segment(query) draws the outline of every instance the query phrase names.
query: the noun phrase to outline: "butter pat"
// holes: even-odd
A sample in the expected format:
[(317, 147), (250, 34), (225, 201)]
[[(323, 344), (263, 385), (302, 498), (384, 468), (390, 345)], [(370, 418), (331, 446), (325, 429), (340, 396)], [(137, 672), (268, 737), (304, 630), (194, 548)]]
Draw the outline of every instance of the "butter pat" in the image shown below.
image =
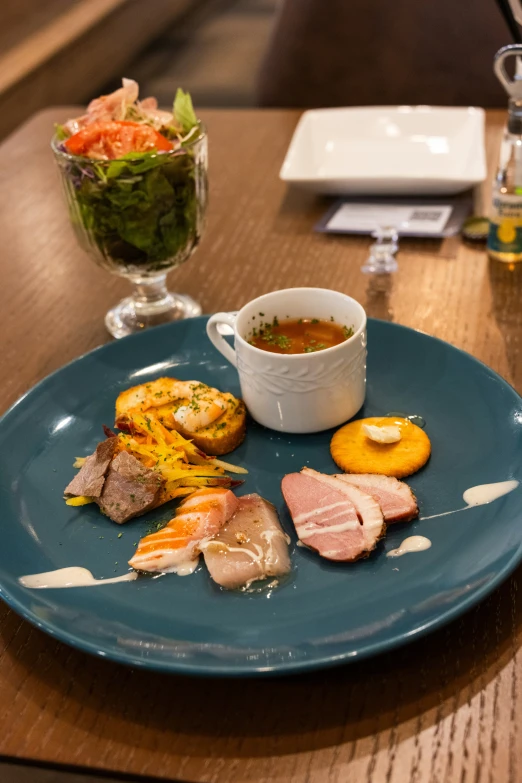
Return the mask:
[(377, 443), (388, 444), (397, 442), (401, 440), (401, 434), (399, 426), (393, 425), (376, 426), (376, 425), (363, 424), (363, 428), (364, 432), (368, 438)]

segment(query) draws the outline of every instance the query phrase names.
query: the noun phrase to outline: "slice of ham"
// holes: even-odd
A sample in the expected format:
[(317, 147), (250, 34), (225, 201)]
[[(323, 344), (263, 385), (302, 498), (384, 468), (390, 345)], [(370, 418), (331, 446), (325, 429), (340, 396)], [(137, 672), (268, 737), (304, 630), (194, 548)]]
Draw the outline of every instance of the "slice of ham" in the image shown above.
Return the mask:
[(364, 535), (369, 551), (374, 549), (378, 540), (384, 536), (386, 529), (383, 513), (377, 500), (370, 494), (355, 486), (345, 482), (339, 483), (339, 478), (321, 473), (306, 467), (300, 472), (305, 475), (309, 476), (344, 493), (354, 506), (363, 529)]
[(256, 494), (239, 497), (237, 510), (216, 536), (201, 547), (204, 555), (206, 565), (213, 580), (226, 589), (236, 589), (269, 577), (280, 577), (290, 572), (291, 564), (288, 548), (288, 538), (281, 527), (277, 513), (273, 505)]
[[(368, 555), (384, 531), (384, 522), (381, 514), (379, 527), (377, 523), (378, 515), (372, 501), (362, 493), (351, 493), (343, 482), (305, 468), (301, 473), (288, 474), (282, 480), (282, 491), (301, 541), (327, 559), (338, 561), (353, 561)], [(361, 509), (359, 513), (354, 503), (355, 497)], [(363, 506), (365, 518), (361, 518)], [(368, 526), (365, 531), (365, 519)]]
[(415, 496), (408, 485), (394, 477), (375, 474), (336, 474), (336, 478), (373, 496), (380, 506), (386, 523), (403, 522), (412, 521), (418, 514), (418, 508)]
[(66, 122), (65, 126), (73, 135), (83, 128), (91, 124), (101, 122), (120, 121), (126, 118), (127, 108), (136, 102), (139, 94), (139, 87), (137, 82), (131, 79), (122, 78), (122, 87), (109, 94), (91, 100), (84, 115)]

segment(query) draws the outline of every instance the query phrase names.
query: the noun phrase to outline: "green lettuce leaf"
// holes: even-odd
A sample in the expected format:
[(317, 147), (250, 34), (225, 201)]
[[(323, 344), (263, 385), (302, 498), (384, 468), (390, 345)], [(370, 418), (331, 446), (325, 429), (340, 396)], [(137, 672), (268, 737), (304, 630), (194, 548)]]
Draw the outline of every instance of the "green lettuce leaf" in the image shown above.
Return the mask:
[(54, 124), (56, 140), (62, 141), (70, 137), (71, 134), (69, 132), (62, 124), (56, 123)]
[(130, 152), (112, 161), (107, 168), (106, 175), (107, 179), (123, 176), (130, 176), (142, 173), (163, 164), (164, 159), (154, 151), (149, 152)]
[(79, 220), (112, 268), (118, 267), (135, 271), (141, 267), (148, 272), (172, 267), (172, 259), (184, 260), (186, 254), (199, 240), (200, 209), (196, 185), (196, 163), (191, 151), (178, 156), (168, 157), (152, 153), (130, 153), (104, 167), (97, 162), (87, 163), (72, 167), (71, 175)]
[(186, 134), (190, 132), (194, 126), (198, 125), (198, 120), (195, 113), (191, 97), (189, 93), (184, 91), (180, 88), (178, 88), (176, 94), (173, 107), (173, 112), (175, 119), (181, 128), (184, 134)]

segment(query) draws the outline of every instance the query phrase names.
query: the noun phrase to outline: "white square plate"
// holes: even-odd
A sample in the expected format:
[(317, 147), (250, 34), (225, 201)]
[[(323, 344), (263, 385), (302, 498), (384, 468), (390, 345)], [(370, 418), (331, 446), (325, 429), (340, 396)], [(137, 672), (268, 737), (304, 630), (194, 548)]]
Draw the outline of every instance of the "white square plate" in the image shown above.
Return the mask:
[(484, 112), (481, 108), (465, 107), (394, 106), (388, 107), (337, 108), (307, 111), (300, 117), (280, 172), (281, 179), (319, 193), (343, 195), (429, 195), (455, 194), (481, 182), (486, 178), (484, 139)]

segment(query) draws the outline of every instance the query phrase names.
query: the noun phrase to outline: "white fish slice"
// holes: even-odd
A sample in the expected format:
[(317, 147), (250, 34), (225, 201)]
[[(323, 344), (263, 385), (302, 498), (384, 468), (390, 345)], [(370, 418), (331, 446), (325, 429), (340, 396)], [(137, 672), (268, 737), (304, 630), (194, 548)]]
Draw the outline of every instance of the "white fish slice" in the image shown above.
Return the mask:
[(238, 498), (239, 504), (235, 513), (212, 540), (203, 544), (202, 549), (206, 565), (213, 580), (226, 589), (236, 589), (267, 577), (280, 577), (290, 572), (291, 564), (288, 549), (289, 540), (281, 527), (275, 507), (256, 494), (251, 494)]

